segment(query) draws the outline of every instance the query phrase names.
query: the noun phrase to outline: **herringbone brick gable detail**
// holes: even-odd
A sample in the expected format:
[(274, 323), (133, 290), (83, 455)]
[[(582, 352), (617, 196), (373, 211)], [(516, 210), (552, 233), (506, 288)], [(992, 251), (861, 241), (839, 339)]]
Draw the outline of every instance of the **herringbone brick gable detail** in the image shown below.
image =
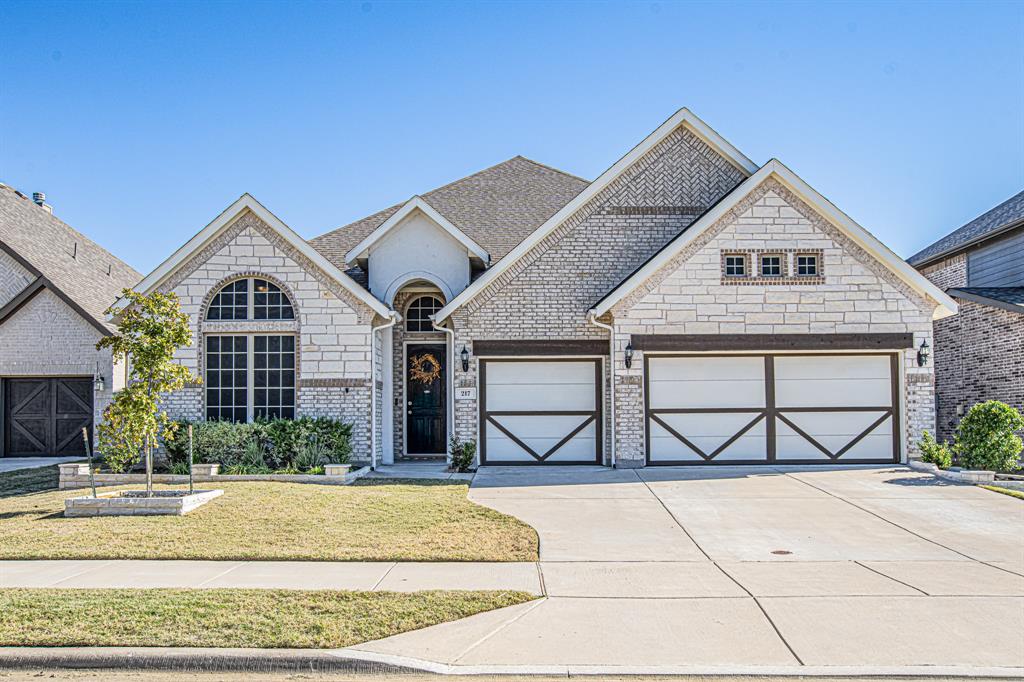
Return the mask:
[[(513, 318), (520, 322), (526, 317), (528, 330), (521, 324), (507, 331), (523, 336), (594, 335), (595, 330), (585, 323), (586, 309), (688, 225), (703, 211), (742, 181), (745, 175), (684, 126), (680, 126), (615, 179), (612, 183), (537, 244), (468, 303), (463, 314), (489, 327), (514, 312)], [(617, 209), (624, 207), (641, 207), (646, 210), (632, 215)], [(658, 211), (657, 207), (675, 207), (684, 212)]]

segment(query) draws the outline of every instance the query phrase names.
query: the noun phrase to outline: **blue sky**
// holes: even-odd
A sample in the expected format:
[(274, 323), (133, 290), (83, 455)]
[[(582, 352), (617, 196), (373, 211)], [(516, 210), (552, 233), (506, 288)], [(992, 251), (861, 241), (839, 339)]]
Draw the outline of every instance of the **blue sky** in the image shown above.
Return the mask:
[(1024, 188), (1024, 3), (676, 3), (670, 2), (290, 3), (51, 3), (3, 1), (0, 10), (0, 180), (26, 192), (45, 190), (58, 215), (145, 273), (247, 190), (308, 238), (518, 154), (593, 179), (681, 106), (688, 106), (758, 164), (776, 156), (904, 257)]

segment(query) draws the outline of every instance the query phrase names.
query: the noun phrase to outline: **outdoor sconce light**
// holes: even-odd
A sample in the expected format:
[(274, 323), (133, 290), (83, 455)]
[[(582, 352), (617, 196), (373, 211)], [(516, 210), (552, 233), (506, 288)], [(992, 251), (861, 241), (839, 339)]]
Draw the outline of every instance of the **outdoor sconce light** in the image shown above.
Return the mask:
[(104, 377), (100, 373), (99, 365), (100, 364), (96, 363), (96, 370), (94, 376), (94, 388), (96, 392), (102, 393), (105, 389), (105, 381)]
[(919, 367), (923, 367), (927, 362), (928, 357), (930, 353), (930, 348), (927, 342), (927, 340), (923, 340), (918, 350), (917, 357), (917, 362)]
[(626, 347), (624, 351), (624, 360), (626, 368), (631, 368), (634, 351), (630, 341)]
[(464, 344), (460, 354), (462, 369), (464, 372), (468, 372), (469, 368), (469, 352)]

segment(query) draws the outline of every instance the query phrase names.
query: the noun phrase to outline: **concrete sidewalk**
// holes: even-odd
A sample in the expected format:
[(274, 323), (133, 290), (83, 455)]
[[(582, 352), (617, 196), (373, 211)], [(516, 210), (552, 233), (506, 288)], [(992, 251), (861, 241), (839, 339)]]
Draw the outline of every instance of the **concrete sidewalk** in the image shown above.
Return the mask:
[(239, 588), (382, 591), (459, 590), (517, 590), (539, 595), (543, 592), (536, 563), (428, 562), (301, 562), (277, 561), (155, 561), (133, 560), (99, 561), (0, 561), (0, 588)]

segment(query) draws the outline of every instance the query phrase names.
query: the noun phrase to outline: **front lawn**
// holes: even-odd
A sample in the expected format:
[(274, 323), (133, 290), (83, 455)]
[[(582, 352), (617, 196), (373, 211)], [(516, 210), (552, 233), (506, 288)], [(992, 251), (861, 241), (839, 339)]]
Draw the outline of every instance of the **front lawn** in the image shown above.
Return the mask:
[(110, 646), (272, 648), (335, 648), (348, 646), (532, 600), (531, 594), (507, 591), (453, 592), (438, 591), (410, 593), (271, 590), (65, 589), (9, 589), (0, 591), (0, 646)]
[[(261, 482), (217, 482), (226, 494), (185, 516), (63, 518), (63, 501), (66, 497), (88, 495), (89, 490), (51, 491), (0, 496), (0, 559), (161, 559), (413, 561), (536, 561), (538, 554), (537, 533), (522, 521), (468, 501), (466, 483), (442, 482), (380, 482), (343, 486)], [(199, 488), (215, 487), (204, 483)]]
[(983, 485), (979, 487), (1015, 498), (1024, 500), (1024, 492), (1018, 490), (1001, 487), (997, 485)]

